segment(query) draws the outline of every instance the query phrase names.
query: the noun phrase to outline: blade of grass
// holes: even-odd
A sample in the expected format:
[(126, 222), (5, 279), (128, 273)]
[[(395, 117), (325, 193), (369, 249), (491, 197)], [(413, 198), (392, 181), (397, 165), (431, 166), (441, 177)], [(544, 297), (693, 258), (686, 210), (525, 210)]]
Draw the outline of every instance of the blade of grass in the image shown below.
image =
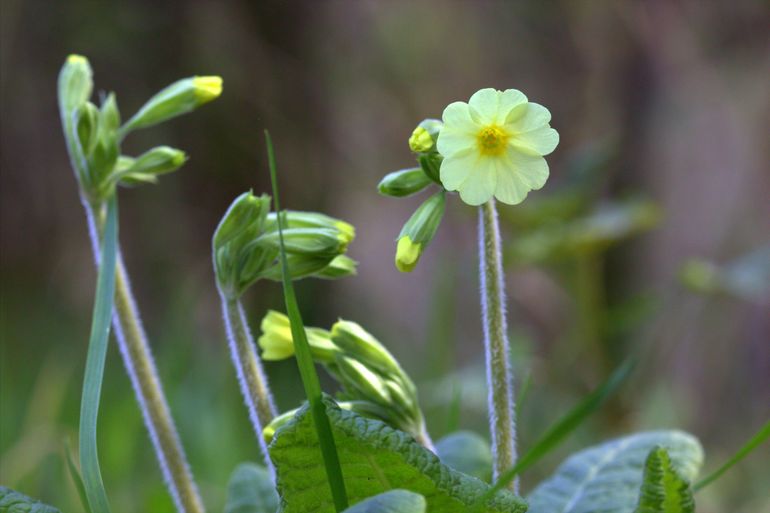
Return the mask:
[(693, 491), (698, 491), (715, 481), (731, 468), (745, 457), (757, 447), (767, 440), (770, 435), (770, 421), (768, 421), (744, 446), (735, 453), (735, 455), (719, 468), (708, 476), (701, 480), (693, 486)]
[(65, 451), (65, 458), (70, 476), (75, 486), (82, 505), (84, 509), (85, 513), (91, 513), (91, 510), (88, 501), (82, 477), (78, 468), (73, 459), (69, 439), (65, 440), (64, 453)]
[(276, 216), (278, 224), (282, 278), (286, 307), (295, 348), (296, 359), (313, 418), (336, 511), (339, 513), (348, 507), (347, 495), (334, 439), (330, 424), (322, 398), (320, 383), (314, 365), (292, 282), (283, 240), (283, 221), (280, 209), (275, 158), (270, 133), (265, 129), (265, 135)]
[(108, 513), (110, 509), (103, 483), (98, 460), (97, 437), (97, 422), (103, 374), (110, 330), (115, 288), (115, 276), (117, 245), (117, 200), (114, 194), (107, 205), (107, 216), (100, 255), (100, 259), (92, 321), (82, 394), (79, 433), (80, 464), (87, 497), (92, 513)]
[(561, 442), (592, 413), (598, 409), (623, 383), (628, 378), (636, 363), (636, 358), (632, 356), (626, 359), (601, 385), (587, 396), (555, 424), (551, 426), (539, 440), (518, 461), (515, 465), (502, 474), (496, 482), (478, 502), (481, 503), (490, 498), (498, 491), (502, 490), (513, 478), (531, 466)]

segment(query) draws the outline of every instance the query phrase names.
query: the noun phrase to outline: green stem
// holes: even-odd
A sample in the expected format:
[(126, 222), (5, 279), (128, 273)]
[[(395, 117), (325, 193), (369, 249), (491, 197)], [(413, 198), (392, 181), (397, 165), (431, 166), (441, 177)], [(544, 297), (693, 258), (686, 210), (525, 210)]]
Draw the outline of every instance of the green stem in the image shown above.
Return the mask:
[[(502, 263), (501, 241), (495, 203), (492, 199), (480, 208), (479, 237), (481, 295), (482, 316), (486, 358), (488, 393), (488, 404), (493, 456), (493, 479), (497, 480), (499, 476), (516, 464), (516, 428), (513, 372), (510, 360), (510, 349), (507, 334), (504, 283)], [(514, 479), (507, 485), (514, 493), (518, 493), (518, 479)]]
[[(121, 354), (139, 404), (165, 480), (177, 510), (184, 513), (203, 513), (205, 509), (194, 481), (162, 388), (151, 352), (130, 287), (128, 275), (118, 250), (115, 286), (115, 297), (113, 321), (114, 330)], [(102, 208), (95, 207), (85, 202), (93, 245), (97, 247), (105, 222)]]
[(262, 366), (256, 352), (254, 342), (246, 321), (242, 306), (237, 299), (228, 298), (220, 292), (227, 335), (232, 360), (235, 367), (242, 394), (249, 411), (249, 416), (263, 452), (265, 463), (273, 471), (266, 444), (262, 431), (277, 415), (277, 413)]

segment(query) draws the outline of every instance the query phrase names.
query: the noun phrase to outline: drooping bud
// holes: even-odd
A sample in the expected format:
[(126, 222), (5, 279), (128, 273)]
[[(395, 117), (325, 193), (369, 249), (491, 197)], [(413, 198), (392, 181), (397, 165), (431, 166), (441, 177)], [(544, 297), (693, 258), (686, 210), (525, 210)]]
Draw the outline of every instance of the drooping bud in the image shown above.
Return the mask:
[(397, 269), (402, 272), (411, 272), (417, 264), (421, 255), (434, 236), (443, 217), (445, 206), (445, 192), (442, 190), (427, 199), (413, 214), (403, 227), (398, 238), (395, 262)]
[(132, 130), (149, 127), (189, 112), (217, 98), (222, 93), (222, 78), (217, 76), (206, 76), (204, 77), (192, 77), (180, 80), (166, 87), (151, 98), (140, 109), (121, 129), (123, 135)]
[(315, 277), (327, 279), (336, 279), (357, 274), (356, 271), (357, 262), (346, 255), (338, 255), (327, 265), (319, 271), (314, 274)]
[[(346, 250), (348, 241), (348, 236), (338, 231), (325, 228), (291, 228), (283, 230), (283, 240), (287, 253), (305, 255), (315, 257), (326, 257), (330, 260)], [(280, 238), (277, 230), (263, 234), (259, 239), (260, 244), (276, 249), (280, 249)]]
[(187, 159), (186, 155), (183, 151), (167, 146), (159, 146), (146, 152), (134, 160), (132, 164), (128, 169), (116, 174), (116, 178), (122, 182), (130, 184), (155, 182), (158, 175), (166, 174), (175, 171), (181, 167)]
[(425, 173), (421, 167), (416, 167), (393, 172), (388, 174), (382, 179), (378, 185), (378, 191), (383, 195), (395, 197), (405, 197), (418, 192), (422, 190), (433, 182)]
[[(354, 226), (342, 220), (323, 214), (315, 212), (296, 211), (288, 210), (283, 212), (286, 221), (284, 229), (305, 228), (325, 228), (339, 232), (340, 238), (348, 244), (355, 238), (355, 230)], [(271, 212), (266, 219), (265, 230), (267, 232), (277, 231), (277, 222), (275, 213)]]
[(333, 342), (347, 354), (375, 368), (387, 373), (402, 373), (400, 366), (393, 357), (377, 339), (357, 323), (341, 319), (332, 326), (330, 335)]
[(383, 379), (358, 360), (342, 355), (338, 355), (336, 362), (336, 366), (344, 385), (347, 389), (357, 391), (357, 396), (378, 404), (387, 405), (390, 403), (390, 395)]
[(440, 120), (432, 119), (425, 119), (416, 127), (409, 139), (409, 145), (411, 150), (416, 153), (427, 153), (435, 150), (436, 141), (443, 124)]
[[(279, 312), (270, 309), (261, 322), (262, 335), (258, 338), (258, 345), (263, 349), (262, 358), (268, 361), (276, 361), (285, 359), (294, 355), (294, 347), (289, 317)], [(333, 362), (340, 351), (331, 341), (329, 332), (320, 328), (305, 328), (306, 334), (313, 358), (319, 362)]]

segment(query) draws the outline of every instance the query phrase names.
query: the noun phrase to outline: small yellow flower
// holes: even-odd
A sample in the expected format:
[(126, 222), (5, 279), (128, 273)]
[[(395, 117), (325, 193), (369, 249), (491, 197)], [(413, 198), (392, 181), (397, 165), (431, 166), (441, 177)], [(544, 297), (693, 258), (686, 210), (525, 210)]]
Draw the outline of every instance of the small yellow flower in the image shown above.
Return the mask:
[(529, 102), (524, 94), (514, 89), (503, 91), (488, 88), (476, 92), (467, 103), (455, 102), (446, 107), (443, 113), (444, 126), (439, 134), (437, 144), (438, 151), (444, 157), (440, 170), (440, 180), (447, 190), (458, 191), (463, 201), (471, 205), (480, 205), (494, 197), (505, 204), (517, 204), (524, 200), (530, 190), (540, 189), (545, 183), (549, 174), (548, 166), (543, 156), (553, 152), (559, 141), (559, 134), (549, 126), (551, 114), (544, 106)]

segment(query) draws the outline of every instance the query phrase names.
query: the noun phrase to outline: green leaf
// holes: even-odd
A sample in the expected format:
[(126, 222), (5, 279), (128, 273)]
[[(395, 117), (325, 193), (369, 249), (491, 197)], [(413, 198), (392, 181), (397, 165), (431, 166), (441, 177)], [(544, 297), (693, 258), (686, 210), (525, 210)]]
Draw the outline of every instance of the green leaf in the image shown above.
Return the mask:
[(573, 454), (559, 467), (553, 476), (540, 484), (529, 497), (530, 506), (529, 513), (574, 513), (595, 512), (632, 513), (637, 504), (638, 493), (642, 483), (644, 465), (648, 454), (656, 445), (668, 449), (674, 469), (685, 479), (692, 481), (699, 471), (703, 458), (703, 451), (699, 442), (691, 435), (678, 431), (653, 431), (640, 433), (609, 441)]
[(102, 382), (110, 330), (115, 284), (115, 273), (117, 250), (117, 198), (113, 195), (108, 202), (107, 217), (103, 237), (92, 322), (82, 393), (79, 432), (80, 464), (86, 493), (91, 510), (95, 513), (109, 513), (109, 505), (102, 479), (98, 460), (97, 437), (97, 422)]
[(464, 473), (486, 482), (490, 481), (492, 474), (492, 456), (490, 447), (486, 440), (477, 434), (469, 431), (460, 431), (446, 436), (435, 444), (435, 451), (442, 463)]
[(311, 450), (317, 457), (319, 448), (325, 471), (325, 478), (321, 482), (325, 492), (327, 483), (332, 497), (335, 511), (340, 512), (348, 507), (348, 501), (345, 482), (342, 474), (334, 436), (327, 416), (326, 407), (322, 401), (322, 393), (318, 376), (316, 372), (310, 348), (292, 282), (292, 277), (288, 262), (283, 236), (283, 217), (280, 209), (275, 158), (270, 134), (266, 129), (265, 134), (268, 157), (279, 236), (283, 288), (287, 313), (290, 320), (292, 337), (294, 344), (296, 360), (307, 398), (310, 405), (317, 443)]
[[(383, 492), (395, 489), (404, 489), (423, 495), (427, 503), (427, 511), (433, 513), (466, 513), (470, 505), (476, 503), (489, 489), (488, 484), (443, 465), (434, 454), (416, 442), (410, 435), (390, 427), (382, 422), (361, 417), (352, 412), (341, 410), (331, 399), (325, 399), (326, 409), (336, 441), (349, 500), (354, 503)], [(271, 458), (276, 467), (277, 487), (283, 503), (282, 513), (329, 513), (335, 510), (325, 479), (324, 468), (317, 446), (317, 438), (307, 404), (306, 404), (291, 421), (277, 431), (269, 449)], [(524, 513), (527, 505), (523, 500), (506, 491), (502, 491), (485, 502), (482, 510), (486, 513)]]
[(242, 463), (235, 470), (231, 476), (228, 484), (227, 497), (224, 513), (275, 513), (278, 508), (279, 499), (269, 473), (264, 467), (251, 463)]
[(345, 510), (345, 513), (426, 513), (426, 503), (425, 498), (418, 494), (404, 490), (398, 489), (380, 494), (365, 500)]
[(5, 513), (62, 513), (58, 509), (44, 504), (25, 495), (0, 485), (0, 512)]
[(657, 446), (650, 451), (645, 464), (643, 480), (640, 492), (638, 505), (633, 513), (693, 513), (695, 508), (693, 496), (689, 482), (680, 476), (672, 464), (669, 454), (664, 448)]

